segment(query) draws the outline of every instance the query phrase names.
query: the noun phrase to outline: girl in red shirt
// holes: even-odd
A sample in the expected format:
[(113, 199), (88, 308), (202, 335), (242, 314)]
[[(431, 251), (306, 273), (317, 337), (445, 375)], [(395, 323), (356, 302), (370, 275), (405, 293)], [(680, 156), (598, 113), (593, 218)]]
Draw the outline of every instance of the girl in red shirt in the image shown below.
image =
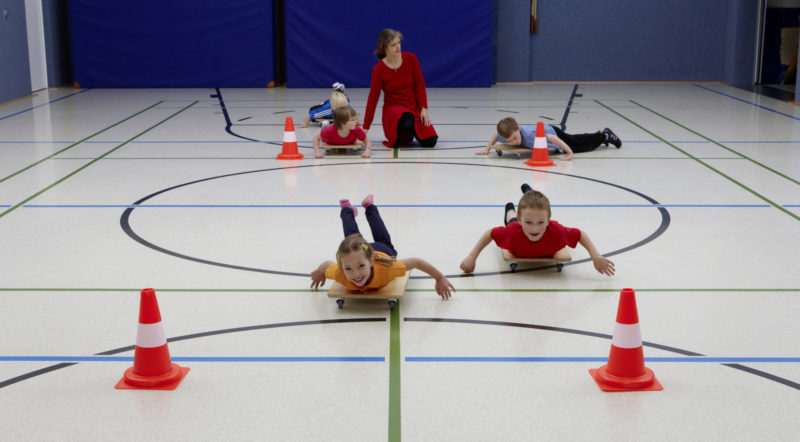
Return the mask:
[(609, 276), (615, 273), (614, 263), (599, 253), (587, 234), (579, 229), (566, 227), (551, 219), (550, 201), (541, 193), (531, 189), (529, 185), (523, 183), (522, 188), (524, 194), (518, 205), (519, 211), (519, 219), (512, 203), (506, 204), (504, 221), (506, 226), (490, 229), (484, 233), (468, 256), (462, 262), (460, 267), (466, 274), (474, 271), (477, 258), (482, 250), (493, 240), (500, 247), (507, 250), (517, 257), (524, 258), (550, 257), (566, 246), (573, 248), (580, 243), (589, 253), (596, 271)]
[(382, 114), (382, 121), (384, 133), (387, 140), (382, 143), (388, 147), (396, 147), (402, 145), (409, 145), (416, 137), (422, 147), (434, 147), (439, 138), (429, 116), (425, 83), (417, 57), (411, 53), (401, 51), (402, 33), (392, 29), (384, 29), (379, 35), (375, 56), (380, 60), (372, 69), (371, 82), (363, 128), (368, 131), (371, 125), (381, 91), (384, 93), (384, 104)]
[(362, 158), (369, 158), (371, 153), (371, 143), (366, 134), (361, 128), (356, 125), (358, 121), (355, 110), (349, 107), (339, 107), (334, 112), (334, 124), (323, 128), (319, 134), (314, 137), (313, 142), (313, 146), (315, 158), (324, 158), (324, 153), (320, 148), (320, 141), (333, 145), (349, 145), (353, 144), (358, 140), (363, 141), (365, 145), (364, 151), (361, 155)]

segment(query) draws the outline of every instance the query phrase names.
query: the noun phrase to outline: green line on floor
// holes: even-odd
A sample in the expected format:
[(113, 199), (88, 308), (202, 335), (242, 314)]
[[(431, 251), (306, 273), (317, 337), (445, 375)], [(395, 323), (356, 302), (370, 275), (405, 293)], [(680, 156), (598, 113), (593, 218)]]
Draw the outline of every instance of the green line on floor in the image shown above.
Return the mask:
[(401, 382), (400, 365), (401, 361), (400, 348), (400, 320), (399, 316), (400, 304), (399, 300), (390, 313), (390, 347), (389, 370), (389, 398), (388, 441), (401, 441)]
[(194, 102), (183, 108), (129, 139), (89, 162), (36, 193), (1, 213), (0, 214), (0, 218), (1, 218), (39, 196), (47, 191), (60, 184), (81, 171), (87, 168), (96, 162), (107, 156), (141, 136), (184, 111), (198, 102), (199, 101), (194, 101)]
[(747, 186), (724, 173), (686, 151), (673, 144), (625, 116), (608, 106), (597, 100), (593, 100), (608, 110), (615, 114), (649, 134), (655, 138), (666, 144), (702, 165), (712, 171), (723, 177), (750, 193), (800, 222), (800, 217)]
[(633, 100), (629, 100), (634, 104), (690, 132), (724, 149), (765, 169), (790, 181), (796, 184), (800, 185), (800, 182), (780, 172), (737, 151), (714, 140), (667, 117)]
[(90, 135), (46, 157), (29, 165), (28, 166), (1, 179), (0, 182), (1, 183), (34, 167), (88, 140), (110, 129), (143, 113), (164, 102), (164, 99), (154, 104), (121, 120), (116, 123)]
[(398, 153), (399, 149), (396, 147), (394, 147), (393, 150), (393, 158), (397, 159), (398, 157)]
[[(321, 294), (326, 291), (317, 291), (309, 288), (297, 289), (261, 289), (257, 288), (247, 289), (228, 289), (222, 288), (208, 289), (186, 288), (155, 288), (156, 292), (187, 293), (315, 293)], [(776, 292), (800, 292), (800, 288), (633, 288), (638, 292), (757, 292), (761, 293)], [(479, 292), (542, 293), (616, 293), (622, 289), (567, 289), (545, 288), (534, 289), (530, 288), (522, 289), (498, 288), (474, 289), (458, 288), (458, 292)], [(0, 292), (131, 292), (138, 293), (142, 288), (0, 288)], [(406, 289), (407, 292), (433, 293), (432, 289)]]

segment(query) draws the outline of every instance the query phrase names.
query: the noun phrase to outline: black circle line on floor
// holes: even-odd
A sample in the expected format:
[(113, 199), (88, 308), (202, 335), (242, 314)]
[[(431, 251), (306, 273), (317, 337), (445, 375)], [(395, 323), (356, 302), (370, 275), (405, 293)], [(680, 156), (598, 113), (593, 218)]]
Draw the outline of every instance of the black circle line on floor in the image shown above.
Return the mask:
[[(378, 318), (355, 318), (316, 320), (266, 324), (217, 330), (197, 333), (168, 338), (167, 342), (174, 342), (224, 334), (293, 326), (315, 325), (337, 323), (374, 322), (386, 322), (385, 316)], [(532, 324), (480, 320), (441, 318), (417, 318), (405, 317), (403, 321), (414, 322), (440, 322), (517, 327), (559, 332), (608, 339), (612, 339), (611, 335), (588, 331)], [(722, 365), (761, 377), (795, 389), (800, 390), (800, 384), (769, 373), (739, 364), (731, 363), (723, 363)], [(79, 363), (60, 363), (37, 370), (0, 382), (0, 388), (2, 388)], [(704, 356), (704, 355), (679, 348), (643, 341), (643, 346), (681, 354), (687, 356)], [(94, 354), (96, 356), (108, 356), (128, 351), (136, 350), (134, 345), (122, 347)]]
[[(488, 325), (510, 327), (517, 327), (574, 334), (593, 337), (603, 338), (611, 340), (613, 335), (575, 329), (547, 326), (532, 324), (497, 321), (445, 318), (421, 318), (405, 317), (403, 321), (412, 322), (440, 322), (455, 323), (477, 325)], [(794, 389), (800, 390), (800, 384), (784, 378), (750, 367), (745, 366), (737, 363), (722, 363), (721, 365), (761, 377), (765, 379), (773, 381)], [(642, 346), (675, 353), (687, 356), (696, 356), (701, 357), (705, 355), (687, 350), (655, 343), (643, 341)]]
[[(338, 163), (318, 164), (271, 168), (240, 172), (205, 178), (173, 186), (148, 195), (137, 201), (124, 211), (120, 219), (120, 224), (123, 231), (134, 240), (147, 247), (165, 254), (199, 263), (246, 271), (289, 276), (309, 277), (309, 273), (297, 273), (242, 266), (218, 262), (186, 255), (161, 247), (146, 240), (136, 233), (130, 225), (130, 217), (136, 207), (156, 196), (179, 188), (207, 181), (235, 176), (273, 171), (314, 167), (359, 166), (365, 163)], [(414, 165), (425, 164), (477, 167), (492, 167), (522, 170), (539, 173), (552, 174), (581, 179), (614, 187), (634, 194), (655, 205), (661, 204), (652, 198), (637, 191), (615, 184), (591, 178), (557, 172), (521, 167), (481, 164), (429, 161), (373, 161), (368, 164), (410, 164)], [(661, 215), (661, 223), (655, 231), (642, 240), (620, 249), (602, 254), (608, 257), (635, 249), (652, 241), (665, 232), (669, 226), (671, 217), (665, 207), (656, 207)], [(518, 269), (514, 272), (510, 270), (466, 274), (462, 273), (445, 276), (449, 278), (487, 276), (514, 273), (520, 273), (556, 268), (556, 264), (543, 266)], [(591, 257), (579, 260), (563, 263), (565, 267), (590, 262)], [(411, 279), (429, 279), (431, 276), (412, 276)]]
[[(369, 322), (386, 322), (385, 316), (378, 318), (354, 318), (334, 319), (302, 321), (279, 323), (266, 324), (225, 329), (203, 332), (169, 338), (166, 340), (169, 342), (174, 342), (205, 337), (224, 334), (275, 328), (297, 326), (342, 323)], [(69, 363), (60, 363), (37, 370), (0, 382), (0, 389), (22, 381), (57, 370), (79, 364), (76, 362)], [(93, 354), (95, 356), (109, 356), (128, 351), (135, 351), (135, 345), (131, 345)]]

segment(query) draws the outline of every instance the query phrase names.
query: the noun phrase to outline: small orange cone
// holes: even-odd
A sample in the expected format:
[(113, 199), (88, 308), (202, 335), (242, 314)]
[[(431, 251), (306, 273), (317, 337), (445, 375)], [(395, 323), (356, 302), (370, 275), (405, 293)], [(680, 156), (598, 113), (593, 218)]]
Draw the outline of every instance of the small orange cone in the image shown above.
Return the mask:
[(555, 163), (549, 159), (547, 142), (544, 125), (540, 120), (537, 125), (531, 159), (525, 162), (525, 164), (531, 167), (546, 167), (555, 166)]
[(643, 349), (634, 290), (626, 287), (621, 291), (615, 327), (613, 335), (608, 363), (598, 369), (589, 369), (590, 373), (603, 391), (655, 391), (663, 389), (651, 370), (644, 365)]
[(285, 125), (285, 129), (282, 147), (282, 152), (276, 158), (280, 160), (294, 160), (303, 159), (304, 155), (298, 152), (298, 147), (296, 135), (294, 129), (292, 117), (286, 117)]
[(134, 365), (125, 371), (123, 378), (116, 385), (116, 389), (132, 389), (175, 390), (190, 368), (186, 367), (181, 367), (171, 361), (157, 300), (153, 288), (149, 288), (141, 290), (139, 321), (135, 348)]

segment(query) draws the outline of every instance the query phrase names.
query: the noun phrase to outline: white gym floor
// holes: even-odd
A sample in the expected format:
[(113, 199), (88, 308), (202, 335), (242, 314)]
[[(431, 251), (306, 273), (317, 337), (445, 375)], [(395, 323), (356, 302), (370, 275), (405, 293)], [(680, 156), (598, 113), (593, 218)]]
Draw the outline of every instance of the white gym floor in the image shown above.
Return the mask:
[[(0, 422), (4, 440), (570, 440), (800, 440), (800, 107), (720, 84), (565, 84), (499, 85), (482, 89), (428, 89), (430, 114), (441, 139), (435, 149), (385, 149), (379, 118), (368, 134), (373, 143), (372, 159), (340, 154), (314, 160), (310, 142), (320, 126), (296, 129), (303, 161), (278, 161), (287, 115), (299, 126), (312, 106), (330, 95), (326, 89), (55, 89), (0, 105)], [(309, 271), (334, 255), (342, 234), (337, 200), (359, 201), (372, 192), (401, 257), (423, 257), (448, 275), (458, 292), (447, 302), (435, 295), (433, 281), (415, 270), (397, 309), (390, 311), (385, 301), (348, 301), (341, 311), (324, 290), (310, 291)], [(617, 267), (613, 278), (597, 273), (580, 245), (564, 269), (521, 267), (513, 274), (493, 243), (479, 257), (475, 276), (462, 277), (459, 264), (485, 230), (501, 224), (504, 203), (518, 201), (523, 181), (544, 192), (553, 204), (553, 220), (584, 230)], [(523, 124), (566, 122), (567, 133), (612, 129), (624, 140), (621, 149), (603, 147), (548, 168), (531, 169), (512, 155), (477, 157), (500, 119), (511, 115)], [(155, 287), (173, 362), (192, 369), (175, 391), (119, 390), (113, 388), (133, 360), (141, 288)], [(621, 288), (635, 289), (646, 360), (664, 391), (605, 393), (587, 372), (607, 362)], [(347, 89), (353, 106), (363, 115), (367, 89)], [(370, 238), (362, 213), (356, 220)]]

